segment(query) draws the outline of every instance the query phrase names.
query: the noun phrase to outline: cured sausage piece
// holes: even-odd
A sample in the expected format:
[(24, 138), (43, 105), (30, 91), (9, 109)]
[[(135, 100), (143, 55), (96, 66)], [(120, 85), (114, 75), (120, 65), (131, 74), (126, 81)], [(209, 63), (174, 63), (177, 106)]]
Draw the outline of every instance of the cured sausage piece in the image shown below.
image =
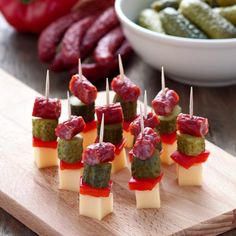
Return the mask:
[(164, 95), (162, 91), (159, 92), (152, 102), (153, 109), (154, 109), (156, 114), (162, 116), (166, 116), (170, 114), (173, 110), (176, 105), (177, 105), (179, 101), (179, 97), (177, 93), (173, 90), (167, 88), (165, 89), (165, 93)]
[(81, 46), (81, 57), (84, 58), (91, 54), (97, 43), (103, 36), (119, 24), (119, 21), (117, 17), (115, 12), (114, 7), (110, 7), (100, 15), (93, 25), (89, 28), (84, 37)]
[(111, 31), (102, 38), (95, 49), (94, 54), (94, 61), (98, 63), (107, 63), (112, 60), (116, 51), (121, 45), (125, 38), (123, 33), (121, 27), (117, 27)]
[(72, 77), (69, 86), (70, 91), (74, 94), (74, 96), (78, 97), (84, 104), (88, 105), (94, 103), (95, 99), (96, 101), (97, 93), (97, 88), (83, 76), (80, 79), (78, 74), (77, 74), (73, 76)]
[(76, 135), (82, 131), (85, 127), (85, 123), (82, 117), (72, 116), (70, 119), (58, 125), (56, 129), (55, 130), (56, 136), (62, 139), (66, 140), (70, 140)]
[(115, 156), (115, 147), (113, 144), (109, 143), (101, 142), (103, 143), (96, 143), (88, 146), (83, 155), (83, 162), (89, 165), (96, 165), (102, 163), (113, 161)]
[(35, 100), (33, 108), (32, 116), (37, 117), (39, 117), (45, 119), (57, 119), (60, 117), (61, 111), (61, 103), (59, 99), (48, 99), (41, 97), (37, 97)]
[(177, 129), (182, 133), (192, 135), (192, 136), (203, 137), (208, 133), (208, 126), (209, 128), (208, 120), (209, 119), (197, 116), (190, 117), (190, 116), (191, 115), (182, 113), (178, 115), (177, 120)]

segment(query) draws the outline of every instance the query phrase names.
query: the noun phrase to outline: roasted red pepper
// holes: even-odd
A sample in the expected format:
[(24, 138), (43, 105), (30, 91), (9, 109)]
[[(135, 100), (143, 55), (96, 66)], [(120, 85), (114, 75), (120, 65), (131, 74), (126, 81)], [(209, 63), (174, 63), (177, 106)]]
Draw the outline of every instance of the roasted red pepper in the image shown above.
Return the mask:
[(197, 156), (189, 156), (182, 153), (178, 151), (175, 151), (171, 156), (172, 159), (177, 163), (183, 167), (187, 169), (188, 169), (195, 164), (203, 163), (204, 162), (208, 159), (210, 152), (206, 150), (205, 151)]
[(80, 194), (85, 195), (87, 195), (97, 197), (108, 197), (110, 194), (112, 185), (112, 181), (109, 181), (109, 183), (108, 187), (104, 188), (95, 188), (83, 182), (82, 178), (81, 176), (80, 189)]
[(37, 147), (50, 148), (56, 149), (57, 147), (57, 141), (46, 141), (46, 142), (34, 137), (33, 136), (32, 145), (33, 147)]
[(60, 0), (62, 1), (54, 0), (0, 0), (0, 10), (3, 14), (8, 22), (15, 28), (19, 31), (24, 32), (29, 32), (38, 33), (40, 32), (53, 21), (69, 12), (72, 8), (79, 0)]
[(84, 168), (82, 167), (84, 166), (82, 161), (80, 161), (73, 163), (67, 163), (62, 160), (60, 160), (60, 169), (63, 170), (69, 169), (72, 170)]
[(83, 133), (89, 132), (90, 131), (97, 128), (96, 127), (97, 124), (95, 120), (92, 121), (87, 123), (86, 124), (86, 125), (84, 129), (83, 128)]
[(172, 132), (174, 133), (166, 134), (160, 134), (161, 140), (163, 143), (168, 144), (172, 144), (176, 141), (177, 137), (177, 136), (176, 132)]
[(150, 179), (138, 179), (131, 177), (131, 178), (128, 184), (129, 184), (129, 189), (132, 190), (136, 190), (140, 191), (151, 190), (156, 186), (156, 184), (160, 182), (163, 176), (163, 173), (161, 173), (161, 175), (156, 178)]

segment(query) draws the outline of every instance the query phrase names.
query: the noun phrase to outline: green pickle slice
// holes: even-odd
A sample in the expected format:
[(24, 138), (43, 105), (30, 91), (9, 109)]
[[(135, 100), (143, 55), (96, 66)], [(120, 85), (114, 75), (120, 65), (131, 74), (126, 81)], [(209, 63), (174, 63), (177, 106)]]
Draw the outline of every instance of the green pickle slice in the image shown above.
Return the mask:
[(184, 154), (192, 156), (196, 156), (203, 152), (205, 149), (205, 139), (201, 137), (196, 137), (186, 134), (178, 134), (177, 137), (177, 143), (178, 151), (179, 151)]
[[(109, 142), (113, 144), (118, 144), (122, 141), (123, 137), (123, 130), (122, 123), (118, 123), (116, 124), (112, 124), (104, 125), (104, 134), (103, 141), (105, 142)], [(97, 132), (99, 138), (100, 132), (100, 124), (97, 124)]]
[(150, 159), (145, 160), (141, 160), (138, 158), (133, 156), (131, 166), (132, 176), (136, 178), (155, 178), (159, 176), (161, 172), (160, 159), (160, 154), (158, 150), (156, 149), (153, 155)]
[(161, 135), (162, 134), (170, 134), (176, 131), (176, 123), (177, 117), (181, 111), (181, 107), (178, 105), (176, 105), (171, 114), (167, 116), (158, 116), (160, 121), (160, 125), (157, 128)]
[(95, 103), (94, 103), (87, 105), (85, 104), (76, 97), (75, 96), (71, 96), (70, 98), (71, 112), (72, 115), (81, 116), (82, 116), (86, 124), (87, 123), (93, 121), (95, 117)]
[(58, 120), (50, 119), (37, 118), (33, 118), (32, 121), (32, 133), (33, 137), (37, 138), (43, 141), (56, 141), (57, 139), (56, 135), (55, 134), (55, 128), (56, 128), (58, 124)]
[(154, 2), (153, 2), (151, 6), (154, 10), (158, 11), (158, 12), (168, 7), (171, 7), (175, 9), (178, 9), (179, 5), (179, 0), (158, 0)]
[(110, 180), (111, 170), (112, 166), (111, 163), (103, 163), (92, 166), (85, 164), (84, 166), (83, 177), (83, 181), (87, 184), (91, 185), (92, 187), (99, 188), (103, 188), (108, 187), (108, 185)]
[(83, 140), (82, 136), (78, 135), (69, 140), (59, 139), (58, 144), (58, 158), (63, 161), (69, 163), (74, 163), (79, 161), (82, 159), (83, 145)]
[(133, 102), (125, 102), (120, 96), (116, 94), (114, 97), (113, 102), (115, 103), (120, 102), (122, 109), (124, 117), (124, 120), (128, 122), (134, 120), (137, 114), (137, 101)]
[(142, 10), (138, 18), (138, 24), (143, 27), (156, 32), (163, 33), (164, 33), (158, 12), (152, 9), (146, 9)]
[(220, 14), (221, 15), (229, 21), (236, 26), (236, 5), (232, 6), (226, 7), (217, 8), (214, 8), (213, 11)]

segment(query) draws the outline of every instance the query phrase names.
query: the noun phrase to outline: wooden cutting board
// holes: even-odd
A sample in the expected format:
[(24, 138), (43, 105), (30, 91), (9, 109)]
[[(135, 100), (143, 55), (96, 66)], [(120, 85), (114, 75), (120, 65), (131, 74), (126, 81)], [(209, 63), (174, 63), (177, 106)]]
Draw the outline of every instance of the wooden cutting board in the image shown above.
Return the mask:
[[(114, 213), (109, 215), (101, 221), (79, 216), (79, 198), (78, 194), (65, 191), (58, 191), (58, 183), (57, 168), (39, 170), (34, 166), (31, 143), (31, 116), (33, 101), (37, 93), (0, 69), (0, 93), (1, 97), (0, 112), (1, 135), (0, 140), (0, 206), (38, 234), (45, 235), (64, 235), (68, 236), (79, 235), (198, 235), (215, 235), (229, 230), (236, 227), (236, 158), (209, 142), (207, 142), (207, 149), (212, 152), (208, 162), (204, 166), (204, 183), (202, 187), (181, 187), (177, 185), (174, 166), (162, 168), (165, 175), (161, 185), (161, 202), (162, 206), (160, 210), (153, 209), (137, 210), (135, 206), (135, 199), (134, 192), (128, 190), (127, 183), (130, 177), (129, 169), (124, 170), (112, 177), (114, 181)], [(99, 93), (98, 103), (102, 104), (105, 102), (104, 93)], [(62, 108), (66, 111), (66, 105)]]

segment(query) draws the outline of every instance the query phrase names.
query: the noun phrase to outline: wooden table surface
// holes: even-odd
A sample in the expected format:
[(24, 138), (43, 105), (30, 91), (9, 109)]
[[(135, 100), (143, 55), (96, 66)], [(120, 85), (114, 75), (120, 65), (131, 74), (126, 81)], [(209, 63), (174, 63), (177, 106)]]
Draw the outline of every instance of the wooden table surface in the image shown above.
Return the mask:
[[(208, 137), (210, 141), (232, 154), (236, 156), (236, 103), (236, 86), (229, 86), (231, 87), (215, 88), (194, 87), (194, 113), (203, 116), (208, 117), (210, 125), (210, 131)], [(15, 32), (3, 19), (0, 14), (0, 67), (11, 73), (24, 83), (41, 93), (44, 92), (45, 75), (47, 67), (41, 63), (37, 57), (37, 37), (33, 35), (20, 34)], [(153, 69), (135, 55), (130, 61), (126, 68), (126, 74), (143, 89), (147, 90), (149, 104), (155, 95), (160, 89), (160, 72)], [(0, 235), (35, 235), (34, 233), (4, 211), (0, 208)], [(65, 98), (68, 85), (69, 78), (66, 73), (58, 74), (51, 73), (51, 95)], [(168, 79), (166, 81), (167, 86), (176, 90), (179, 94), (181, 99), (180, 103), (185, 113), (188, 108), (189, 86), (184, 85)], [(98, 86), (99, 90), (105, 89), (105, 81), (102, 81)], [(223, 235), (230, 236), (236, 235), (236, 229)], [(168, 73), (168, 68), (165, 68), (167, 75)]]

